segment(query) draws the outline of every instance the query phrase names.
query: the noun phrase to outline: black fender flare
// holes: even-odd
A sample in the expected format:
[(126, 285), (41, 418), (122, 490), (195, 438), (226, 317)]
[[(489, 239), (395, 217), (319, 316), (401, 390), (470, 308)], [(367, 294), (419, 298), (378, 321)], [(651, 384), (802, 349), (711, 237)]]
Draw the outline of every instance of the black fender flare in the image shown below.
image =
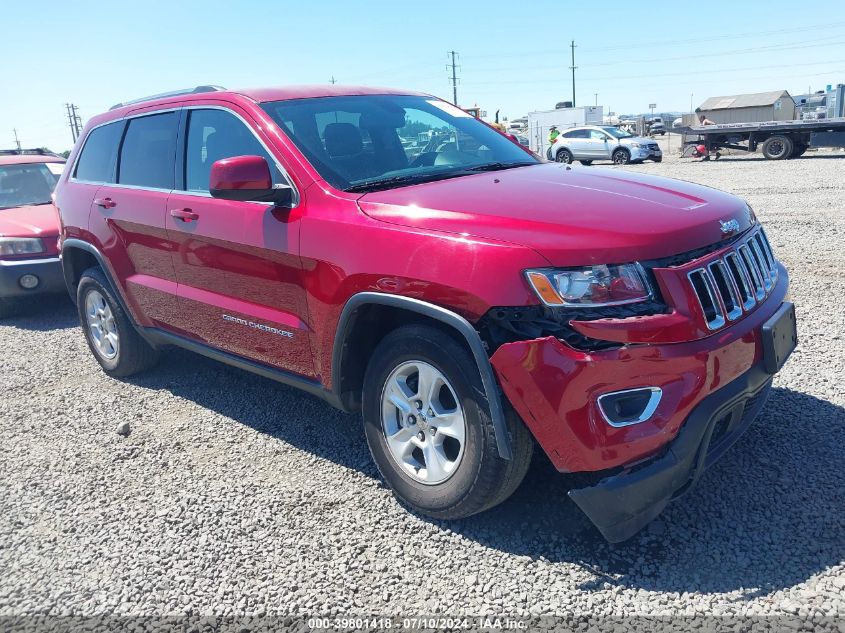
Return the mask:
[(501, 458), (508, 460), (512, 459), (512, 453), (500, 391), (493, 369), (480, 336), (470, 322), (456, 313), (443, 307), (410, 297), (372, 292), (362, 292), (352, 296), (344, 306), (336, 330), (332, 361), (332, 386), (336, 399), (340, 400), (340, 382), (343, 347), (356, 310), (365, 304), (376, 304), (399, 308), (420, 314), (438, 321), (452, 328), (464, 337), (467, 343), (479, 370), (488, 404), (495, 435), (497, 449)]
[(67, 289), (72, 301), (76, 304), (76, 296), (72, 289), (74, 285), (70, 270), (65, 265), (65, 259), (64, 254), (67, 249), (74, 248), (86, 251), (94, 257), (111, 285), (112, 289), (124, 312), (133, 324), (137, 326), (134, 321), (119, 287), (116, 283), (110, 268), (107, 266), (105, 258), (97, 247), (86, 241), (75, 238), (69, 238), (62, 241), (61, 259), (64, 278)]

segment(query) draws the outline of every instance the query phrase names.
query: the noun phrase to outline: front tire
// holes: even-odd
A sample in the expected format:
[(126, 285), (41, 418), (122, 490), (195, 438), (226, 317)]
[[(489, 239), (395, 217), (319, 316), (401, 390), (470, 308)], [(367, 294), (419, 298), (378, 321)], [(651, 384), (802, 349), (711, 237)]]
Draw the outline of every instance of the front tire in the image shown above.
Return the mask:
[(87, 342), (92, 353), (103, 369), (105, 373), (113, 377), (127, 377), (145, 370), (155, 365), (158, 360), (158, 352), (140, 336), (117, 300), (110, 284), (101, 270), (95, 266), (83, 272), (77, 291), (77, 309)]
[(470, 354), (448, 333), (427, 325), (410, 325), (392, 331), (377, 347), (367, 367), (363, 391), (364, 430), (372, 456), (383, 477), (400, 501), (418, 512), (439, 519), (460, 519), (488, 509), (505, 500), (518, 486), (529, 468), (534, 441), (520, 419), (510, 411), (506, 419), (513, 452), (512, 460), (504, 460), (498, 454), (495, 435), (478, 369)]
[(614, 164), (628, 164), (630, 161), (630, 153), (625, 149), (618, 149), (613, 152), (612, 156), (612, 160)]
[(573, 160), (573, 155), (569, 150), (564, 148), (558, 151), (555, 156), (555, 161), (561, 163), (567, 164), (571, 164)]

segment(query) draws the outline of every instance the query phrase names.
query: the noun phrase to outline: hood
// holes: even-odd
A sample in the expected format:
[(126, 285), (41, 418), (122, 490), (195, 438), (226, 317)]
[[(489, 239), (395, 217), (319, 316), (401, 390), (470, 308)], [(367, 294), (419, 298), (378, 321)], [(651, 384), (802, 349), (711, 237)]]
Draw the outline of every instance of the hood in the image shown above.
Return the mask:
[(46, 237), (59, 236), (59, 223), (57, 210), (52, 203), (42, 205), (30, 205), (5, 209), (0, 209), (0, 236), (25, 237)]
[(570, 167), (562, 164), (547, 163), (538, 165), (464, 177), (396, 189), (365, 194), (358, 200), (361, 210), (375, 219), (416, 228), (448, 232), (518, 244), (534, 249), (556, 266), (625, 262), (658, 258), (681, 253), (721, 241), (728, 236), (722, 232), (720, 221), (737, 220), (741, 232), (754, 223), (753, 212), (740, 198), (717, 190), (685, 182), (610, 169)]
[(618, 140), (621, 145), (625, 145), (633, 143), (638, 143), (644, 145), (657, 144), (653, 139), (642, 137), (626, 137)]

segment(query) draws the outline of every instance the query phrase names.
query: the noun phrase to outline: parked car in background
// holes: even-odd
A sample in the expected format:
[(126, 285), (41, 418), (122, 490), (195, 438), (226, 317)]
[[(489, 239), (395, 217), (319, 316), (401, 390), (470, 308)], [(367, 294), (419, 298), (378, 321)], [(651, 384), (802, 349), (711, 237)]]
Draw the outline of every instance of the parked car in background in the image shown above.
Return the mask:
[(581, 126), (563, 131), (549, 150), (548, 157), (556, 162), (570, 163), (576, 160), (587, 166), (598, 160), (609, 160), (616, 164), (647, 161), (662, 162), (662, 153), (658, 144), (650, 139), (636, 136), (612, 126)]
[[(62, 263), (90, 351), (107, 375), (123, 378), (154, 366), (161, 346), (181, 347), (305, 390), (346, 411), (362, 411), (363, 425), (344, 423), (347, 433), (364, 435), (379, 472), (403, 504), (437, 519), (460, 519), (486, 510), (509, 498), (527, 472), (537, 442), (557, 470), (585, 474), (569, 495), (610, 541), (625, 540), (650, 521), (741, 436), (763, 405), (773, 379), (795, 346), (794, 308), (786, 296), (789, 282), (750, 206), (736, 196), (690, 183), (609, 170), (568, 169), (543, 161), (467, 113), (433, 96), (387, 89), (319, 85), (232, 91), (203, 87), (122, 104), (88, 121), (55, 192), (62, 223)], [(639, 139), (627, 139), (612, 128), (587, 128), (605, 134), (608, 154), (645, 157)], [(436, 130), (425, 150), (409, 160), (399, 139)]]
[(48, 293), (62, 293), (66, 291), (58, 252), (59, 221), (51, 196), (65, 163), (63, 157), (41, 150), (15, 150), (0, 150), (0, 318), (10, 315), (22, 299)]
[(677, 118), (673, 120), (672, 127), (675, 128), (682, 127), (683, 125), (683, 118), (681, 117), (677, 117)]

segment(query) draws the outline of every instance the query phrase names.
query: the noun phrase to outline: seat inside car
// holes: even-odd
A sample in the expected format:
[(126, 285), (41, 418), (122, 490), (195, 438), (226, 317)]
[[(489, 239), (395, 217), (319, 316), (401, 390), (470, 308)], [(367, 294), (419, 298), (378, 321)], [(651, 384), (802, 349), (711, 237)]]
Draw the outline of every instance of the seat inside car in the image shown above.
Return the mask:
[(327, 124), (324, 131), (325, 150), (335, 165), (346, 179), (352, 181), (365, 177), (368, 173), (363, 160), (364, 156), (362, 135), (358, 127), (350, 123), (336, 122)]

